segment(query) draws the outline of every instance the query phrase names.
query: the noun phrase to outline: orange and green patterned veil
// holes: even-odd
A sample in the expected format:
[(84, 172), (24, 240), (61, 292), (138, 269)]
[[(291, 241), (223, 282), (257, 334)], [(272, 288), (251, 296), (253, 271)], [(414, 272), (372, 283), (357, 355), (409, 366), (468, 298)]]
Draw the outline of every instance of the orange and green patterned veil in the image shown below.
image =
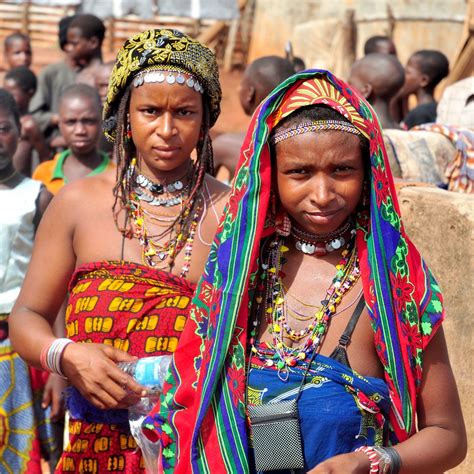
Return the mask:
[(416, 398), (421, 384), (423, 351), (441, 323), (443, 312), (440, 290), (418, 252), (405, 234), (379, 123), (370, 105), (347, 85), (325, 70), (304, 71), (288, 79), (274, 90), (259, 107), (254, 115), (241, 151), (241, 157), (231, 194), (214, 241), (204, 274), (199, 282), (188, 322), (179, 344), (161, 401), (146, 420), (144, 430), (150, 438), (161, 440), (160, 468), (165, 472), (249, 472), (245, 396), (245, 375), (248, 321), (252, 290), (256, 276), (260, 241), (275, 230), (265, 225), (272, 182), (269, 137), (276, 124), (296, 109), (315, 104), (329, 106), (348, 119), (370, 141), (370, 212), (361, 212), (357, 217), (356, 245), (359, 257), (365, 298), (372, 321), (375, 348), (383, 367), (392, 402), (390, 416), (391, 442), (403, 441), (416, 431)]

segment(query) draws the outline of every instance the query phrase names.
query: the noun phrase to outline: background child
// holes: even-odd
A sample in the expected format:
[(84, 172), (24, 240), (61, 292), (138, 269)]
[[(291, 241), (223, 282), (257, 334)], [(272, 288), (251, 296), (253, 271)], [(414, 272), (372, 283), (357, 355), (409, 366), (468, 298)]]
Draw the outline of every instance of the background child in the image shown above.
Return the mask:
[(32, 116), (28, 114), (28, 109), (29, 103), (36, 90), (37, 84), (37, 80), (35, 75), (27, 66), (21, 66), (10, 70), (5, 76), (4, 88), (11, 93), (15, 101), (20, 114), (21, 128), (21, 134), (16, 153), (13, 158), (13, 164), (16, 169), (26, 176), (31, 176), (31, 172), (37, 164), (50, 158), (52, 154), (37, 123)]
[(4, 53), (5, 63), (7, 64), (9, 69), (21, 66), (31, 66), (32, 60), (32, 51), (29, 36), (19, 32), (15, 32), (7, 36), (4, 41)]
[(405, 84), (401, 94), (407, 98), (412, 94), (415, 94), (417, 99), (417, 106), (413, 109), (404, 117), (403, 122), (408, 130), (418, 124), (436, 122), (436, 113), (437, 103), (434, 97), (434, 91), (439, 82), (449, 74), (449, 62), (446, 56), (439, 51), (433, 50), (421, 50), (414, 53), (409, 59), (405, 68)]
[(98, 145), (101, 134), (101, 116), (102, 106), (96, 90), (85, 84), (75, 84), (66, 88), (60, 99), (59, 106), (59, 129), (67, 147), (65, 151), (56, 154), (53, 160), (49, 160), (40, 164), (33, 174), (33, 178), (42, 181), (51, 193), (55, 194), (67, 183), (89, 175), (95, 175), (113, 166), (107, 154), (98, 150)]

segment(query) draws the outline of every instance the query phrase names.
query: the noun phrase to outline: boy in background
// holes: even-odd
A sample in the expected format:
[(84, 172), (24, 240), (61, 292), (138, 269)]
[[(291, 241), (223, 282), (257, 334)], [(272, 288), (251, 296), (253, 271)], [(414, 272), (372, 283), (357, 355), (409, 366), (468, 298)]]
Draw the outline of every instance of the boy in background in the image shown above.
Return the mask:
[(437, 104), (434, 97), (434, 91), (439, 82), (449, 74), (449, 62), (446, 56), (439, 51), (433, 50), (421, 50), (414, 53), (409, 59), (405, 68), (405, 83), (401, 93), (407, 99), (411, 94), (415, 94), (417, 99), (417, 106), (405, 115), (403, 122), (404, 128), (408, 129), (421, 124), (435, 122), (437, 114)]
[(383, 129), (400, 129), (400, 126), (392, 116), (390, 110), (390, 103), (403, 86), (405, 79), (405, 73), (402, 65), (395, 56), (391, 54), (372, 53), (365, 56), (354, 63), (351, 69), (348, 83), (358, 89), (373, 107), (376, 112)]
[(29, 36), (19, 32), (14, 32), (6, 37), (4, 41), (4, 56), (5, 62), (9, 70), (20, 66), (30, 67), (32, 62), (32, 51)]
[(60, 149), (65, 147), (64, 139), (59, 136), (58, 121), (59, 100), (61, 95), (66, 88), (78, 81), (78, 74), (88, 74), (93, 67), (102, 62), (101, 47), (105, 33), (105, 27), (102, 21), (93, 15), (86, 14), (63, 18), (60, 22), (59, 35), (60, 47), (66, 54), (64, 61), (46, 66), (39, 74), (37, 91), (30, 103), (30, 112), (39, 124), (42, 131), (50, 142), (50, 146), (55, 149)]
[(48, 190), (55, 195), (66, 184), (84, 177), (101, 173), (114, 167), (107, 154), (98, 149), (98, 145), (101, 134), (101, 117), (102, 105), (95, 89), (85, 84), (75, 84), (66, 88), (60, 98), (59, 107), (59, 128), (67, 147), (65, 151), (56, 154), (53, 160), (49, 160), (40, 164), (33, 174), (33, 178), (43, 182)]
[(46, 142), (37, 123), (32, 116), (28, 114), (29, 103), (36, 90), (37, 84), (37, 80), (35, 74), (26, 66), (21, 66), (12, 69), (6, 73), (4, 80), (3, 87), (13, 96), (20, 114), (21, 130), (17, 149), (13, 157), (13, 164), (16, 170), (26, 176), (31, 176), (31, 172), (38, 162), (45, 161), (51, 157), (51, 151)]

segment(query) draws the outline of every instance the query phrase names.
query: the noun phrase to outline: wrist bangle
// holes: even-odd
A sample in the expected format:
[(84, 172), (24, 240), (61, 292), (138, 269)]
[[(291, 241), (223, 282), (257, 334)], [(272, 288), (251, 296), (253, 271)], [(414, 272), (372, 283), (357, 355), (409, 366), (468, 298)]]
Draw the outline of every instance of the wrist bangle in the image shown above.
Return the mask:
[(384, 450), (390, 458), (390, 466), (391, 464), (390, 474), (398, 474), (400, 470), (402, 465), (402, 461), (400, 455), (397, 450), (392, 447), (385, 447)]
[(66, 378), (61, 368), (61, 359), (66, 346), (74, 342), (70, 339), (64, 338), (58, 338), (51, 343), (47, 345), (42, 349), (40, 357), (40, 363), (43, 369), (49, 372), (57, 374), (64, 378)]

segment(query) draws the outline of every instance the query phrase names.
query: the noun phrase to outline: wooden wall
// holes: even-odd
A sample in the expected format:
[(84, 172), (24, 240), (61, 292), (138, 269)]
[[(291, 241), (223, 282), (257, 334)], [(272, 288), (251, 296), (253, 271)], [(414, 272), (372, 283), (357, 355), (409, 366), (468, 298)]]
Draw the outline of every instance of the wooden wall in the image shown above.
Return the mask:
[[(350, 50), (354, 58), (361, 57), (364, 43), (371, 36), (380, 34), (391, 36), (396, 44), (400, 61), (404, 64), (413, 52), (420, 49), (439, 49), (453, 62), (462, 41), (465, 22), (468, 12), (468, 5), (472, 0), (386, 0), (301, 0), (297, 2), (289, 2), (285, 0), (256, 0), (252, 37), (248, 58), (249, 62), (261, 56), (272, 54), (283, 54), (285, 42), (289, 40), (293, 42), (294, 54), (307, 59), (307, 67), (323, 65), (343, 78), (347, 78), (351, 60), (343, 61), (340, 56)], [(339, 29), (334, 26), (338, 21), (348, 27), (344, 22), (348, 11), (353, 11), (353, 36), (348, 38), (345, 46), (335, 39)], [(300, 34), (300, 30), (305, 30), (305, 35)]]

